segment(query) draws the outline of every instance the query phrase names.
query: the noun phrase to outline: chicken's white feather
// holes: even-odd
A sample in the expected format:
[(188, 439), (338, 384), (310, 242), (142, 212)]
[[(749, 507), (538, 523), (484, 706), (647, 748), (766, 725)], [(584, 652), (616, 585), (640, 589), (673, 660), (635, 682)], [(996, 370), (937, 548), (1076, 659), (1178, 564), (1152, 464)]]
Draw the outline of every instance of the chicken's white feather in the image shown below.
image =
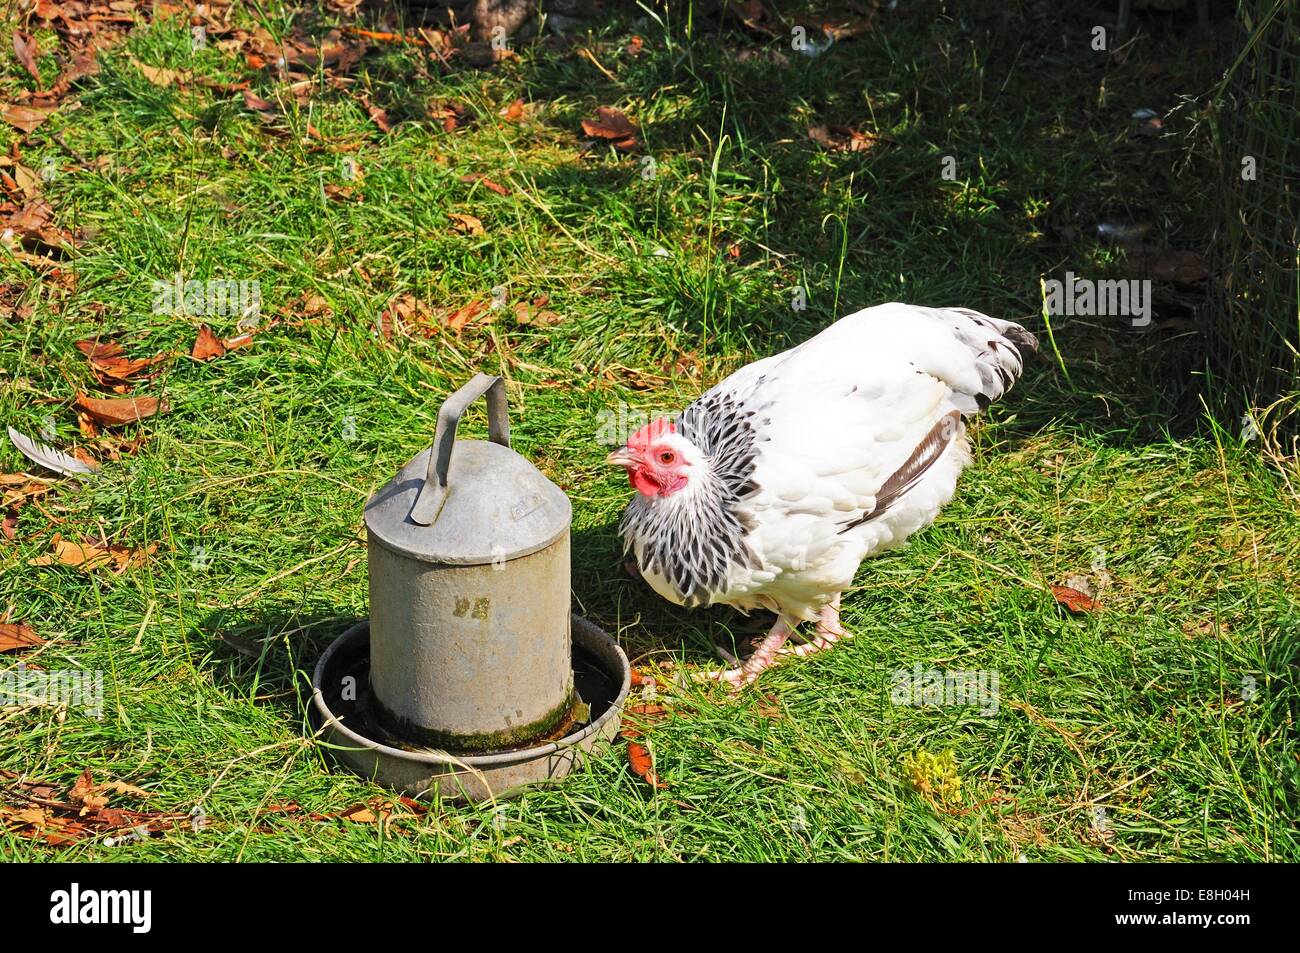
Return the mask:
[(96, 469), (72, 456), (47, 445), (38, 443), (9, 425), (8, 435), (16, 447), (29, 459), (52, 471), (71, 477), (92, 476), (98, 473)]
[[(1033, 336), (1018, 325), (964, 309), (934, 309), (891, 303), (846, 316), (800, 346), (743, 367), (700, 398), (678, 418), (678, 432), (670, 436), (691, 462), (691, 477), (680, 491), (665, 496), (636, 494), (620, 527), (648, 582), (667, 599), (689, 605), (725, 602), (741, 609), (768, 608), (792, 619), (811, 619), (850, 583), (863, 559), (903, 542), (909, 535), (930, 524), (953, 495), (958, 476), (971, 458), (960, 416), (974, 414), (1005, 393), (1022, 371), (1024, 354), (1036, 348)], [(727, 552), (725, 579), (702, 573), (693, 560), (715, 547)], [(743, 469), (711, 452), (721, 433), (730, 447), (753, 447)], [(728, 538), (710, 537), (710, 522), (734, 522)], [(730, 485), (732, 499), (721, 505), (718, 485)]]

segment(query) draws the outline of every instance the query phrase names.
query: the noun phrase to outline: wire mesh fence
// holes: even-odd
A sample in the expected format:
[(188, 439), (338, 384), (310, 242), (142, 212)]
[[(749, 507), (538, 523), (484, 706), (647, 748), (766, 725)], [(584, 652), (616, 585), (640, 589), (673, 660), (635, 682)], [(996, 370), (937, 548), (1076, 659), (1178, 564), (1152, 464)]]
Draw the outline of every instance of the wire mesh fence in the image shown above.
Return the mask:
[(1295, 0), (1239, 0), (1237, 19), (1241, 48), (1216, 97), (1213, 126), (1220, 173), (1218, 184), (1218, 234), (1215, 239), (1209, 317), (1210, 392), (1217, 414), (1227, 422), (1248, 416), (1294, 451), (1300, 426), (1300, 250), (1296, 226), (1300, 218), (1300, 4)]

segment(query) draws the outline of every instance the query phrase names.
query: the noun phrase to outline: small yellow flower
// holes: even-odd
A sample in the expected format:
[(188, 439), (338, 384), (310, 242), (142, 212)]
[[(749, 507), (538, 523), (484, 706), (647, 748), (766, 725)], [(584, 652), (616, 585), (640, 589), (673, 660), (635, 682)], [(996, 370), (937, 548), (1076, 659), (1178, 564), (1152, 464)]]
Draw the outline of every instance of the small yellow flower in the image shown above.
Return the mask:
[(961, 781), (955, 756), (951, 749), (936, 755), (924, 750), (919, 750), (905, 756), (904, 765), (916, 790), (927, 800), (934, 804), (944, 803), (955, 804), (961, 801)]

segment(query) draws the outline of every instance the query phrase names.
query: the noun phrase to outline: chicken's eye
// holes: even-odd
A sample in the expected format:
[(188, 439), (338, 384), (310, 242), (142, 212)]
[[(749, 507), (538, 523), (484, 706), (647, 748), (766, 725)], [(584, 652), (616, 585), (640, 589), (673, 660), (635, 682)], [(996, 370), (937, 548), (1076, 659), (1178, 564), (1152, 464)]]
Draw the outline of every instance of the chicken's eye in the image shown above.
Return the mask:
[(670, 451), (664, 451), (659, 454), (659, 459), (662, 464), (669, 465), (673, 463), (675, 459), (675, 454)]

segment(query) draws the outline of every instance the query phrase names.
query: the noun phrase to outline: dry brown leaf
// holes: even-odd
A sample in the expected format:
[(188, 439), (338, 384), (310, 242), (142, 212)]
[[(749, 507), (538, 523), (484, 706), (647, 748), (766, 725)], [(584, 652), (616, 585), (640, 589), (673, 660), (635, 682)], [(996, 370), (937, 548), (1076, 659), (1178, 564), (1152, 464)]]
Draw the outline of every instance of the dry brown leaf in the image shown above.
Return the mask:
[(13, 126), (26, 133), (30, 133), (48, 119), (57, 109), (53, 106), (38, 106), (14, 104), (6, 104), (0, 111), (0, 117)]
[(543, 295), (531, 302), (521, 302), (515, 305), (514, 312), (517, 322), (523, 325), (542, 326), (548, 326), (560, 323), (563, 319), (556, 311), (543, 309), (548, 297)]
[(49, 485), (29, 477), (24, 474), (0, 474), (0, 497), (7, 506), (19, 506), (28, 499), (38, 497), (49, 493), (51, 489)]
[(320, 69), (330, 78), (336, 78), (337, 74), (345, 73), (358, 63), (364, 53), (364, 45), (343, 38), (342, 30), (332, 29), (323, 37), (308, 37), (300, 27), (279, 42), (261, 27), (248, 37), (263, 63), (283, 61), (283, 67), (313, 73)]
[(0, 799), (0, 831), (54, 845), (70, 844), (87, 837), (97, 837), (118, 831), (157, 833), (174, 830), (187, 819), (188, 815), (176, 812), (139, 811), (107, 806), (109, 792), (135, 797), (147, 797), (151, 793), (121, 780), (97, 785), (89, 770), (83, 772), (62, 800), (59, 796), (60, 786), (42, 782), (21, 780), (13, 773), (0, 770), (0, 778), (10, 779), (5, 794), (22, 802), (16, 807)]
[(1074, 614), (1080, 614), (1092, 611), (1096, 606), (1095, 600), (1087, 594), (1069, 586), (1052, 584), (1051, 588), (1053, 595), (1057, 602)]
[(1232, 631), (1232, 627), (1230, 623), (1212, 616), (1208, 616), (1203, 618), (1186, 622), (1182, 627), (1183, 633), (1189, 637), (1202, 637), (1212, 635), (1218, 632), (1226, 634)]
[(15, 164), (13, 176), (15, 186), (22, 193), (24, 200), (29, 202), (40, 199), (42, 194), (42, 181), (38, 174), (23, 164)]
[(282, 310), (286, 323), (296, 327), (306, 323), (319, 323), (333, 315), (333, 310), (327, 301), (322, 297), (314, 292), (306, 291), (295, 301)]
[(526, 116), (526, 100), (521, 96), (499, 111), (498, 115), (508, 122), (517, 123), (522, 121)]
[(97, 793), (90, 770), (86, 769), (68, 792), (68, 800), (80, 808), (79, 814), (83, 816), (93, 811), (97, 811), (107, 806), (108, 798)]
[(80, 393), (77, 398), (77, 406), (100, 424), (108, 426), (119, 426), (139, 422), (160, 412), (166, 412), (167, 406), (157, 398), (147, 397), (98, 399)]
[(33, 806), (16, 810), (11, 810), (6, 807), (0, 809), (4, 812), (0, 817), (7, 821), (17, 824), (22, 824), (44, 827), (47, 819), (47, 812), (39, 806)]
[(391, 307), (382, 311), (376, 322), (376, 329), (378, 333), (385, 341), (391, 340), (393, 336), (403, 330), (399, 319)]
[(838, 42), (855, 37), (859, 34), (873, 28), (872, 17), (866, 17), (843, 22), (827, 21), (820, 24), (821, 31)]
[(28, 35), (15, 29), (12, 40), (14, 51), (18, 60), (31, 75), (40, 89), (41, 79), (36, 60), (39, 53), (38, 44)]
[(206, 324), (201, 326), (191, 351), (191, 358), (200, 361), (205, 361), (223, 356), (228, 352), (224, 344)]
[(340, 812), (337, 816), (341, 819), (354, 823), (370, 824), (386, 822), (392, 814), (394, 805), (377, 798), (366, 803), (354, 805)]
[(174, 69), (150, 66), (131, 56), (130, 61), (136, 68), (152, 85), (160, 87), (167, 87), (190, 78), (188, 72)]
[(471, 184), (476, 183), (480, 184), (499, 195), (506, 196), (510, 195), (510, 190), (480, 173), (472, 173), (460, 177), (460, 182)]
[(128, 358), (119, 344), (115, 342), (102, 342), (91, 339), (76, 342), (76, 346), (86, 357), (102, 383), (128, 382), (144, 371), (167, 358), (168, 354), (160, 354), (150, 358), (132, 359)]
[(699, 376), (703, 364), (698, 354), (693, 351), (680, 353), (671, 363), (671, 376), (678, 377), (683, 376), (693, 378)]
[(55, 225), (53, 221), (53, 209), (44, 199), (37, 199), (29, 202), (2, 224), (7, 227), (32, 248), (38, 249), (42, 246), (56, 250), (75, 244), (73, 236), (66, 230)]
[(326, 184), (324, 187), (324, 194), (329, 200), (341, 202), (354, 201), (361, 201), (363, 197), (361, 193), (355, 188), (347, 186), (340, 186), (336, 184)]
[(89, 438), (95, 438), (99, 437), (101, 432), (100, 428), (90, 416), (84, 412), (78, 410), (77, 415), (77, 420), (78, 428), (82, 435)]
[(37, 635), (32, 627), (26, 623), (0, 622), (0, 653), (26, 650), (39, 647), (45, 644), (46, 640)]
[(656, 374), (643, 369), (630, 368), (617, 362), (610, 362), (605, 365), (600, 375), (604, 381), (634, 390), (641, 391), (657, 389), (670, 381), (669, 376)]
[(558, 313), (544, 308), (549, 301), (549, 295), (543, 294), (535, 297), (529, 302), (518, 302), (513, 309), (517, 322), (521, 324), (544, 326), (559, 323), (562, 319)]
[(137, 431), (132, 437), (115, 434), (106, 434), (98, 438), (94, 444), (94, 449), (102, 456), (118, 463), (124, 456), (128, 456), (136, 452), (148, 442), (149, 435), (142, 431)]
[(230, 351), (249, 346), (257, 334), (274, 326), (278, 322), (272, 321), (263, 328), (247, 332), (228, 339), (221, 339), (206, 325), (201, 325), (190, 353), (192, 360), (207, 361), (224, 356)]
[(435, 100), (430, 102), (426, 111), (430, 118), (440, 123), (445, 132), (452, 133), (457, 129), (468, 125), (473, 119), (473, 114), (466, 106), (451, 100)]
[(616, 149), (629, 150), (639, 145), (639, 129), (624, 113), (611, 107), (600, 106), (595, 119), (585, 119), (580, 123), (586, 135), (611, 140)]
[(485, 236), (487, 233), (480, 219), (472, 215), (452, 212), (447, 212), (448, 216), (453, 222), (453, 227), (455, 231), (472, 237)]
[(857, 131), (849, 127), (840, 125), (813, 124), (808, 127), (807, 134), (810, 140), (833, 151), (859, 152), (869, 150), (877, 140), (875, 136)]
[(276, 106), (272, 103), (256, 95), (250, 90), (244, 90), (242, 95), (246, 107), (256, 112), (264, 114), (272, 115), (277, 112)]
[(366, 110), (368, 115), (371, 120), (381, 132), (387, 133), (391, 132), (391, 124), (387, 112), (383, 109), (374, 105), (366, 95), (362, 94), (357, 97), (359, 102)]
[(102, 785), (98, 786), (98, 790), (110, 791), (114, 793), (144, 798), (151, 797), (154, 793), (123, 781), (115, 780)]
[(659, 780), (655, 772), (653, 760), (648, 748), (636, 741), (628, 741), (628, 748), (629, 763), (633, 772), (647, 782), (654, 789), (663, 789), (668, 786)]
[(59, 564), (89, 571), (97, 568), (108, 567), (118, 574), (143, 565), (156, 550), (158, 544), (151, 544), (145, 549), (133, 549), (126, 546), (105, 543), (75, 542), (63, 539), (60, 533), (52, 538), (53, 552), (29, 561), (32, 566), (49, 566)]
[(402, 294), (392, 299), (379, 318), (378, 328), (384, 339), (391, 339), (395, 333), (406, 334), (412, 331), (419, 331), (427, 336), (438, 331), (438, 325), (433, 310), (427, 303), (411, 294)]
[(483, 301), (474, 301), (457, 309), (444, 318), (444, 324), (450, 331), (459, 332), (487, 307)]
[(53, 208), (49, 203), (43, 200), (37, 200), (26, 204), (18, 213), (11, 217), (7, 224), (11, 228), (29, 235), (34, 235), (51, 225), (53, 218)]
[(56, 99), (64, 96), (70, 90), (73, 83), (85, 77), (99, 73), (99, 65), (96, 49), (90, 48), (74, 53), (72, 61), (49, 89), (49, 94)]

